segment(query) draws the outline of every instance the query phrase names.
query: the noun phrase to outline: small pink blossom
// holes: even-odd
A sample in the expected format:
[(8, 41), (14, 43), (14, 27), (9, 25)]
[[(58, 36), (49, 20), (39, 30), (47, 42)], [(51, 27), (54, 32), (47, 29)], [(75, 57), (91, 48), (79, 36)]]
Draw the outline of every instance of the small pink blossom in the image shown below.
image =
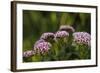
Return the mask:
[(41, 39), (47, 40), (51, 38), (52, 40), (54, 37), (54, 33), (48, 32), (44, 33), (43, 33), (40, 38)]
[(74, 42), (81, 44), (85, 44), (90, 46), (91, 39), (91, 35), (89, 33), (85, 32), (75, 32), (74, 34), (73, 32)]
[(48, 51), (51, 47), (52, 45), (48, 42), (40, 42), (42, 43), (35, 44), (34, 47), (34, 51), (36, 51), (36, 53), (40, 53), (43, 54), (47, 52), (48, 52)]
[(55, 38), (62, 38), (70, 36), (69, 35), (69, 33), (65, 31), (58, 31), (57, 33), (56, 31)]
[(29, 51), (25, 51), (23, 54), (23, 57), (29, 57), (35, 54), (36, 53), (32, 50), (27, 50)]

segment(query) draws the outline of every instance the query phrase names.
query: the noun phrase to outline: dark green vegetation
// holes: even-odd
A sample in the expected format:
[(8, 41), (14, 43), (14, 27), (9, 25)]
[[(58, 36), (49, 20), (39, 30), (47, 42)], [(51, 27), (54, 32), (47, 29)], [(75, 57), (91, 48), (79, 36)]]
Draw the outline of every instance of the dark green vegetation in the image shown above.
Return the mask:
[[(59, 27), (62, 25), (68, 25), (72, 26), (75, 30), (77, 32), (86, 32), (90, 34), (91, 34), (90, 31), (91, 33), (90, 29), (91, 31), (91, 25), (90, 21), (91, 15), (88, 13), (80, 13), (58, 12), (41, 11), (35, 11), (23, 10), (23, 52), (29, 50), (31, 50), (35, 47), (33, 47), (35, 42), (39, 39), (42, 34), (46, 32), (50, 32), (54, 33), (58, 31)], [(55, 55), (55, 52), (49, 52), (49, 54), (43, 55), (39, 55), (26, 58), (23, 59), (23, 62), (27, 62), (42, 61), (51, 61), (68, 60), (85, 59), (90, 59), (90, 50), (86, 48), (89, 48), (83, 45), (83, 47), (79, 45), (78, 45), (76, 49), (76, 46), (71, 46), (70, 41), (68, 45), (64, 48), (56, 49), (56, 54), (58, 55)], [(52, 48), (57, 48), (56, 45)], [(86, 54), (83, 52), (87, 51), (89, 52), (86, 52)], [(82, 54), (81, 52), (82, 50)], [(77, 49), (78, 48), (80, 49)], [(61, 50), (62, 49), (64, 50)]]

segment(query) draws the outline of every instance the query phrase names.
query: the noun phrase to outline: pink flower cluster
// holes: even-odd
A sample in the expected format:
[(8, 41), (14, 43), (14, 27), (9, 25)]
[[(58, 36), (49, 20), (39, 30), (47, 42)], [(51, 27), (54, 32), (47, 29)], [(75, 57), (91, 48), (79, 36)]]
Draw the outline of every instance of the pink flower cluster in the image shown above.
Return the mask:
[(60, 30), (55, 33), (55, 34), (51, 32), (47, 32), (42, 34), (39, 40), (35, 42), (33, 49), (33, 50), (26, 51), (23, 53), (23, 57), (29, 57), (36, 54), (44, 54), (48, 52), (51, 48), (52, 46), (50, 41), (47, 40), (51, 39), (54, 40), (55, 38), (55, 41), (59, 39), (60, 38), (68, 38), (70, 34), (70, 32), (74, 32), (73, 35), (71, 34), (73, 37), (73, 41), (78, 44), (84, 44), (90, 46), (91, 46), (91, 35), (89, 33), (85, 32), (75, 32), (74, 28), (70, 26), (62, 25), (61, 25), (59, 29)]
[(36, 41), (34, 45), (39, 45), (37, 44), (41, 43), (46, 41), (42, 39), (38, 39), (40, 40)]
[(56, 31), (55, 38), (62, 38), (70, 36), (69, 35), (69, 33), (65, 31), (58, 31), (57, 33)]
[(29, 51), (25, 51), (23, 54), (23, 57), (29, 57), (34, 55), (36, 53), (32, 50), (27, 50)]
[(74, 34), (73, 32), (74, 42), (81, 44), (85, 44), (89, 46), (91, 45), (91, 35), (89, 33), (85, 32), (75, 32)]
[(39, 53), (43, 54), (47, 52), (48, 52), (48, 50), (53, 46), (48, 42), (41, 42), (34, 45), (34, 51), (36, 51), (36, 53)]
[(43, 33), (40, 38), (41, 39), (47, 40), (51, 38), (52, 40), (54, 37), (54, 33), (48, 32), (44, 33)]

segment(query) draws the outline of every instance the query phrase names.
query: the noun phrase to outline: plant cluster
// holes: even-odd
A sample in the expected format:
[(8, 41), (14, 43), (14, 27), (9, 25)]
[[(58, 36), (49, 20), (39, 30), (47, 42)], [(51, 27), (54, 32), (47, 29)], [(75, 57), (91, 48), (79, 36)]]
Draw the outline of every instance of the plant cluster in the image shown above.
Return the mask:
[(86, 59), (90, 59), (91, 55), (90, 57), (91, 39), (91, 35), (89, 33), (85, 32), (75, 32), (75, 29), (71, 26), (65, 25), (61, 25), (57, 32), (54, 33), (50, 32), (46, 32), (41, 35), (39, 39), (39, 40), (36, 41), (33, 48), (31, 49), (33, 50), (28, 50), (23, 52), (23, 56), (26, 62), (30, 59), (32, 59), (33, 62), (42, 61), (54, 61), (67, 60)]

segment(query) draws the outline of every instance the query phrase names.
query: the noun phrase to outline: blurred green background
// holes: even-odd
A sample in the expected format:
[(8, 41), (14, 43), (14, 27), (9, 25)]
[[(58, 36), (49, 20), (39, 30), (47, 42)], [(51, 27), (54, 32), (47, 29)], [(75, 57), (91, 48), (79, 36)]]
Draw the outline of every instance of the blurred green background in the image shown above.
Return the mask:
[(30, 50), (33, 48), (34, 43), (38, 40), (42, 33), (47, 32), (55, 32), (59, 29), (60, 25), (72, 25), (70, 26), (74, 27), (75, 31), (85, 31), (91, 34), (90, 31), (91, 33), (90, 29), (91, 31), (91, 24), (90, 26), (91, 22), (90, 24), (91, 20), (91, 14), (89, 13), (80, 13), (64, 12), (57, 12), (45, 11), (41, 11), (27, 10), (23, 10), (23, 51)]

